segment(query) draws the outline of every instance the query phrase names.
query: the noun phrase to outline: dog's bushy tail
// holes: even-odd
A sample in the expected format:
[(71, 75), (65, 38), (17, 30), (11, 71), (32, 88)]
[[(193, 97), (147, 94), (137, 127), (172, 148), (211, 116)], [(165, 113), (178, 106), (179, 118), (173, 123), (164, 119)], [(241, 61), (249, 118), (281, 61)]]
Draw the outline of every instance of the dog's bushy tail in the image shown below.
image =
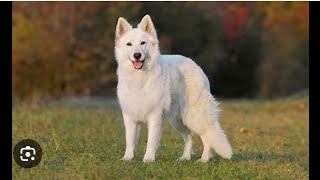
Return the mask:
[(219, 112), (218, 103), (210, 93), (209, 97), (210, 111), (211, 112), (209, 115), (210, 121), (210, 125), (206, 133), (207, 138), (210, 140), (210, 147), (215, 150), (218, 154), (224, 158), (229, 159), (232, 157), (232, 149), (223, 130), (221, 128), (218, 120), (218, 116)]
[(223, 131), (220, 127), (219, 124), (216, 124), (217, 126), (210, 127), (206, 133), (206, 137), (207, 135), (209, 140), (210, 138), (209, 144), (210, 142), (210, 147), (216, 151), (219, 155), (226, 159), (230, 159), (232, 156), (232, 149)]

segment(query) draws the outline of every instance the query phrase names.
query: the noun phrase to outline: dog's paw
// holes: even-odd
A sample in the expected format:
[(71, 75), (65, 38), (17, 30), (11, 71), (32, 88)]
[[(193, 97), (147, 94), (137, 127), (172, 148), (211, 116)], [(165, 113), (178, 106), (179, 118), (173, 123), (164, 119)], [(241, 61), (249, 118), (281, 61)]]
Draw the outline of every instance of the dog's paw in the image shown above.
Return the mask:
[(176, 161), (187, 161), (191, 159), (191, 157), (187, 157), (181, 156), (183, 157), (179, 157)]
[(131, 161), (133, 157), (134, 156), (126, 156), (126, 155), (122, 157), (121, 160), (124, 161)]
[(143, 163), (154, 163), (155, 161), (155, 159), (153, 158), (144, 158), (143, 161)]
[(197, 162), (202, 163), (206, 163), (210, 160), (208, 159), (198, 159)]

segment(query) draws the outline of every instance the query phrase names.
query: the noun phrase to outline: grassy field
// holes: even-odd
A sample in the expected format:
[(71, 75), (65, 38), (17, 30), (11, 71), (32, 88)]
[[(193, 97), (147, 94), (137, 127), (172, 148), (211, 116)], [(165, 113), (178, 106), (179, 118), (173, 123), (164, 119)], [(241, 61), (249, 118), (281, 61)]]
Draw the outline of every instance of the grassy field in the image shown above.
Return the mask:
[(76, 100), (52, 103), (48, 105), (37, 106), (33, 105), (15, 105), (12, 110), (13, 120), (13, 146), (22, 139), (29, 138), (33, 139), (40, 143), (44, 152), (43, 159), (39, 165), (31, 169), (21, 168), (13, 161), (13, 179), (119, 179), (263, 179), (309, 179), (309, 101), (307, 96), (302, 98), (284, 99), (269, 101), (249, 101), (245, 100), (225, 101), (220, 102), (222, 110), (220, 124), (225, 131), (233, 148), (234, 154), (231, 160), (225, 160), (216, 155), (206, 165), (195, 161), (201, 157), (202, 148), (200, 139), (195, 136), (194, 150), (195, 154), (190, 162), (176, 162), (177, 158), (181, 156), (183, 145), (183, 141), (180, 135), (174, 131), (168, 122), (165, 123), (161, 144), (157, 153), (156, 163), (152, 164), (146, 164), (142, 163), (147, 137), (147, 129), (144, 125), (139, 142), (138, 151), (133, 161), (129, 162), (120, 161), (125, 149), (124, 129), (120, 110), (116, 104), (115, 100)]

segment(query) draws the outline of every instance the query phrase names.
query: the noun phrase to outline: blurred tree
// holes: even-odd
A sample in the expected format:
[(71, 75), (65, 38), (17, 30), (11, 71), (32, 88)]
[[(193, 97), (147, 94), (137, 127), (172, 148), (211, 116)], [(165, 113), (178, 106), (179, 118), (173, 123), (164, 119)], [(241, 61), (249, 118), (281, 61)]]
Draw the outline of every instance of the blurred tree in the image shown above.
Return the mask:
[(264, 26), (262, 35), (264, 44), (263, 49), (263, 57), (258, 75), (260, 78), (260, 91), (258, 92), (260, 97), (272, 97), (290, 94), (309, 87), (309, 78), (308, 74), (309, 68), (309, 48), (308, 44), (309, 40), (309, 2), (258, 2), (257, 7), (264, 16)]
[[(14, 70), (15, 83), (13, 84), (14, 94), (19, 97), (36, 96), (51, 96), (56, 97), (77, 94), (88, 94), (93, 86), (101, 81), (110, 80), (107, 76), (115, 77), (114, 73), (115, 65), (113, 52), (114, 40), (114, 29), (118, 16), (125, 15), (134, 16), (139, 9), (139, 4), (128, 2), (107, 3), (103, 2), (52, 2), (48, 3), (22, 2), (15, 2), (13, 5), (13, 54), (16, 57), (13, 64), (15, 71)], [(109, 87), (114, 87), (114, 84), (109, 84)], [(19, 69), (14, 67), (19, 66)]]
[(222, 5), (225, 9), (220, 14), (220, 18), (222, 21), (223, 39), (222, 44), (225, 55), (216, 66), (216, 82), (214, 83), (219, 94), (225, 97), (255, 97), (257, 86), (256, 72), (261, 58), (261, 40), (260, 36), (261, 28), (261, 21), (257, 13), (254, 8), (255, 3), (241, 2), (226, 2)]
[(21, 98), (55, 97), (80, 94), (94, 94), (111, 91), (114, 95), (116, 84), (116, 63), (114, 59), (114, 33), (117, 19), (121, 16), (127, 19), (132, 25), (136, 26), (145, 14), (150, 14), (156, 26), (160, 43), (161, 52), (186, 55), (196, 61), (203, 69), (207, 75), (212, 86), (213, 93), (221, 97), (270, 97), (289, 94), (309, 86), (308, 68), (309, 62), (308, 48), (309, 36), (309, 4), (305, 2), (13, 2), (13, 34), (12, 39), (13, 95)]
[[(194, 2), (190, 7), (198, 9), (199, 13), (204, 14), (210, 22), (201, 26), (204, 27), (208, 27), (209, 32), (204, 34), (207, 41), (206, 45), (195, 59), (203, 68), (213, 86), (212, 87), (213, 93), (221, 97), (254, 97), (256, 92), (257, 86), (256, 71), (259, 64), (261, 53), (261, 42), (260, 33), (262, 28), (258, 14), (253, 7), (253, 3), (218, 2), (214, 3), (206, 3), (201, 6)], [(202, 12), (206, 10), (206, 14)]]

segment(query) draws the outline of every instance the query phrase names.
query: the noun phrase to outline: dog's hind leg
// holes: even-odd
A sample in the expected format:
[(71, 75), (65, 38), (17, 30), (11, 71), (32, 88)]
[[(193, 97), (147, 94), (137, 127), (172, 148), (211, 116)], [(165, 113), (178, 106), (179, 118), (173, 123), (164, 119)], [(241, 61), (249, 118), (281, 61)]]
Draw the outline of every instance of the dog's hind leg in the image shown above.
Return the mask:
[(170, 121), (172, 125), (182, 136), (185, 144), (183, 154), (180, 158), (177, 159), (177, 161), (189, 160), (191, 159), (192, 149), (192, 135), (189, 129), (184, 125), (183, 124), (181, 119), (177, 119), (177, 120)]
[[(188, 110), (186, 122), (188, 127), (194, 132), (200, 136), (204, 146), (204, 150), (201, 158), (201, 162), (205, 162), (209, 160), (211, 155), (210, 153), (211, 149), (213, 150), (222, 157), (229, 160), (232, 156), (232, 149), (223, 130), (221, 128), (218, 119), (218, 115), (219, 110), (216, 102), (212, 96), (209, 91), (205, 91), (198, 101), (197, 104), (189, 108)], [(197, 121), (192, 120), (197, 118)]]
[(204, 163), (208, 161), (210, 161), (208, 160), (212, 157), (210, 143), (210, 136), (209, 138), (207, 134), (203, 134), (205, 135), (201, 135), (200, 137), (202, 141), (203, 145), (203, 152), (201, 157), (202, 158), (198, 160), (198, 162), (202, 162)]
[(186, 160), (190, 160), (191, 158), (191, 154), (193, 153), (192, 150), (192, 136), (190, 132), (181, 132), (182, 135), (184, 140), (185, 145), (184, 149), (183, 154), (180, 158), (176, 159), (179, 161)]

